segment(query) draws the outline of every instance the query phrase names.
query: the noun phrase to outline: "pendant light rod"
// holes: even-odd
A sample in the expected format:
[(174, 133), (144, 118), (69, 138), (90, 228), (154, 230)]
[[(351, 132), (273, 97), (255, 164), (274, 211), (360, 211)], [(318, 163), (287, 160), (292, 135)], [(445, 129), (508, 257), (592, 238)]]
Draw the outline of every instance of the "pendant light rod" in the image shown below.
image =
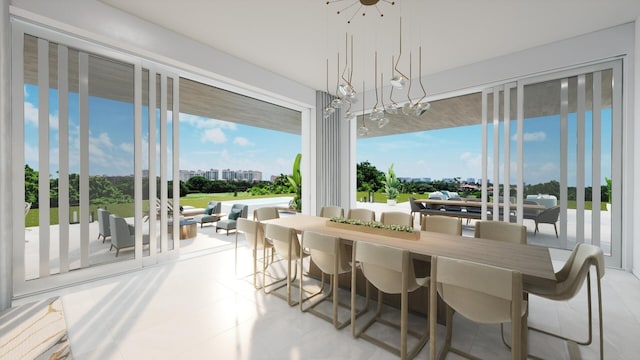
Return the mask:
[(379, 100), (378, 95), (378, 90), (377, 83), (378, 85), (377, 78), (377, 51), (375, 51), (374, 70), (375, 91), (376, 97), (376, 102), (373, 108), (374, 109), (376, 109), (378, 105)]
[(422, 91), (423, 91), (423, 95), (417, 103), (419, 103), (425, 98), (427, 94), (422, 82), (422, 71), (421, 73), (422, 58), (421, 53), (422, 55), (421, 46), (419, 46), (419, 81)]
[(409, 60), (409, 84), (407, 92), (407, 96), (410, 105), (413, 105), (412, 100), (411, 102), (410, 94), (412, 82), (411, 75), (412, 77), (412, 54), (410, 51)]
[(399, 20), (400, 24), (400, 28), (399, 35), (400, 33), (399, 44), (399, 55), (395, 64), (394, 70), (396, 71), (402, 76), (406, 78), (407, 76), (401, 72), (398, 68), (398, 65), (400, 61), (400, 59), (402, 55), (402, 18), (401, 16)]

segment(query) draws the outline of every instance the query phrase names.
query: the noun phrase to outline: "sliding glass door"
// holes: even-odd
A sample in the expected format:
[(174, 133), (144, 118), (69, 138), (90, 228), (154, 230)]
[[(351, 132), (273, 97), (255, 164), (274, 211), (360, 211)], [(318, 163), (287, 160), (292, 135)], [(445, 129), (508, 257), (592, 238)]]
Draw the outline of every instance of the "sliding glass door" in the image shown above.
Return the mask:
[[(137, 268), (164, 258), (177, 256), (179, 226), (174, 226), (173, 234), (167, 234), (168, 225), (179, 221), (178, 214), (169, 212), (170, 204), (179, 196), (178, 185), (171, 180), (178, 178), (178, 98), (179, 77), (166, 69), (139, 59), (51, 31), (13, 20), (13, 112), (14, 205), (14, 234), (25, 234), (14, 239), (14, 293), (18, 296), (53, 287)], [(124, 220), (116, 223), (111, 222), (111, 217)]]
[[(622, 60), (616, 60), (546, 75), (528, 78), (487, 89), (483, 93), (484, 193), (490, 200), (486, 210), (487, 214), (499, 214), (499, 220), (522, 223), (528, 227), (528, 243), (570, 250), (579, 242), (594, 244), (604, 249), (609, 266), (621, 267), (621, 166), (621, 142), (613, 139), (621, 139), (622, 87)], [(501, 211), (503, 202), (511, 205), (511, 211)]]

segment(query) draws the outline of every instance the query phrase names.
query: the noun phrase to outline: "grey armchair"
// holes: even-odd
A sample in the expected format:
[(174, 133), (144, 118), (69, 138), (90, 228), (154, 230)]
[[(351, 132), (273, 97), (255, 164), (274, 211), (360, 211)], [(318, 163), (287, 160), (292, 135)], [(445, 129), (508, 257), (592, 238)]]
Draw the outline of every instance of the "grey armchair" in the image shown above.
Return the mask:
[(538, 225), (542, 223), (545, 224), (553, 224), (556, 236), (558, 239), (558, 232), (556, 222), (557, 224), (559, 216), (560, 210), (560, 206), (555, 206), (550, 208), (546, 209), (538, 214), (535, 219), (535, 227), (534, 236), (538, 231)]
[[(116, 258), (119, 254), (120, 249), (121, 249), (135, 246), (135, 227), (129, 224), (122, 218), (112, 213), (109, 217), (109, 223), (112, 231), (110, 252), (114, 248), (116, 248)], [(149, 244), (149, 237), (146, 233), (143, 237), (143, 244)]]
[(226, 230), (227, 236), (229, 235), (229, 230), (236, 229), (237, 221), (238, 216), (246, 219), (248, 215), (248, 205), (240, 204), (234, 204), (231, 209), (226, 219), (221, 220), (216, 223), (216, 234), (219, 228), (220, 229)]
[(97, 214), (99, 226), (99, 231), (98, 240), (102, 235), (103, 239), (103, 244), (107, 237), (111, 237), (110, 224), (109, 216), (112, 214), (108, 210), (102, 209), (97, 209)]

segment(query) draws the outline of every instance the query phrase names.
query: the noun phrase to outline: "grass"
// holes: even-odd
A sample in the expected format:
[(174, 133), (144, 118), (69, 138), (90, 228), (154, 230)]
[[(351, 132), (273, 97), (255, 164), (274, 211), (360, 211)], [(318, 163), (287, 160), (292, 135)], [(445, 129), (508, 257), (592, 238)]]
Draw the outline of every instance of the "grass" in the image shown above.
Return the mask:
[[(183, 205), (193, 206), (199, 208), (206, 208), (209, 201), (223, 201), (277, 197), (294, 196), (294, 194), (276, 194), (253, 196), (246, 192), (238, 192), (236, 196), (234, 193), (225, 193), (203, 194), (205, 193), (190, 194), (180, 199), (180, 204)], [(134, 203), (123, 203), (121, 204), (112, 204), (106, 205), (106, 209), (113, 213), (123, 217), (134, 217)], [(39, 222), (39, 209), (32, 208), (27, 215), (25, 219), (25, 226), (28, 227), (38, 226)], [(50, 224), (54, 225), (59, 223), (59, 217), (58, 208), (50, 208)], [(92, 215), (93, 221), (97, 221), (97, 208), (101, 207), (105, 209), (105, 206), (90, 205), (90, 212)], [(78, 213), (78, 221), (80, 220), (79, 215), (80, 211), (78, 206), (70, 207), (70, 213), (69, 220), (73, 223), (73, 211)], [(149, 209), (148, 200), (143, 200), (143, 209)]]

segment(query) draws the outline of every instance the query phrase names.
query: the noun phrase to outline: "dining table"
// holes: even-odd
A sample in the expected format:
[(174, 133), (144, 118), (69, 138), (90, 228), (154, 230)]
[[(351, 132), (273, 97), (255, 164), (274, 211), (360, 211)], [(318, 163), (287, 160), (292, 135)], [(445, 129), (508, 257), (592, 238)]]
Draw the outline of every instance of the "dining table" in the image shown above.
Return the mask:
[[(419, 236), (416, 240), (402, 238), (385, 233), (381, 234), (335, 227), (327, 225), (328, 218), (303, 214), (298, 214), (274, 219), (262, 221), (262, 223), (270, 223), (292, 228), (301, 233), (305, 231), (313, 231), (336, 237), (349, 242), (363, 241), (395, 247), (407, 250), (414, 254), (426, 257), (435, 256), (442, 256), (490, 265), (518, 271), (522, 274), (524, 293), (529, 287), (551, 286), (557, 281), (548, 247), (533, 245), (498, 241), (494, 240), (424, 231), (419, 231)], [(527, 322), (524, 318), (522, 329), (521, 349), (523, 355), (527, 355)], [(429, 319), (435, 329), (436, 319)], [(435, 346), (435, 340), (429, 346)], [(435, 347), (431, 350), (435, 352)]]

